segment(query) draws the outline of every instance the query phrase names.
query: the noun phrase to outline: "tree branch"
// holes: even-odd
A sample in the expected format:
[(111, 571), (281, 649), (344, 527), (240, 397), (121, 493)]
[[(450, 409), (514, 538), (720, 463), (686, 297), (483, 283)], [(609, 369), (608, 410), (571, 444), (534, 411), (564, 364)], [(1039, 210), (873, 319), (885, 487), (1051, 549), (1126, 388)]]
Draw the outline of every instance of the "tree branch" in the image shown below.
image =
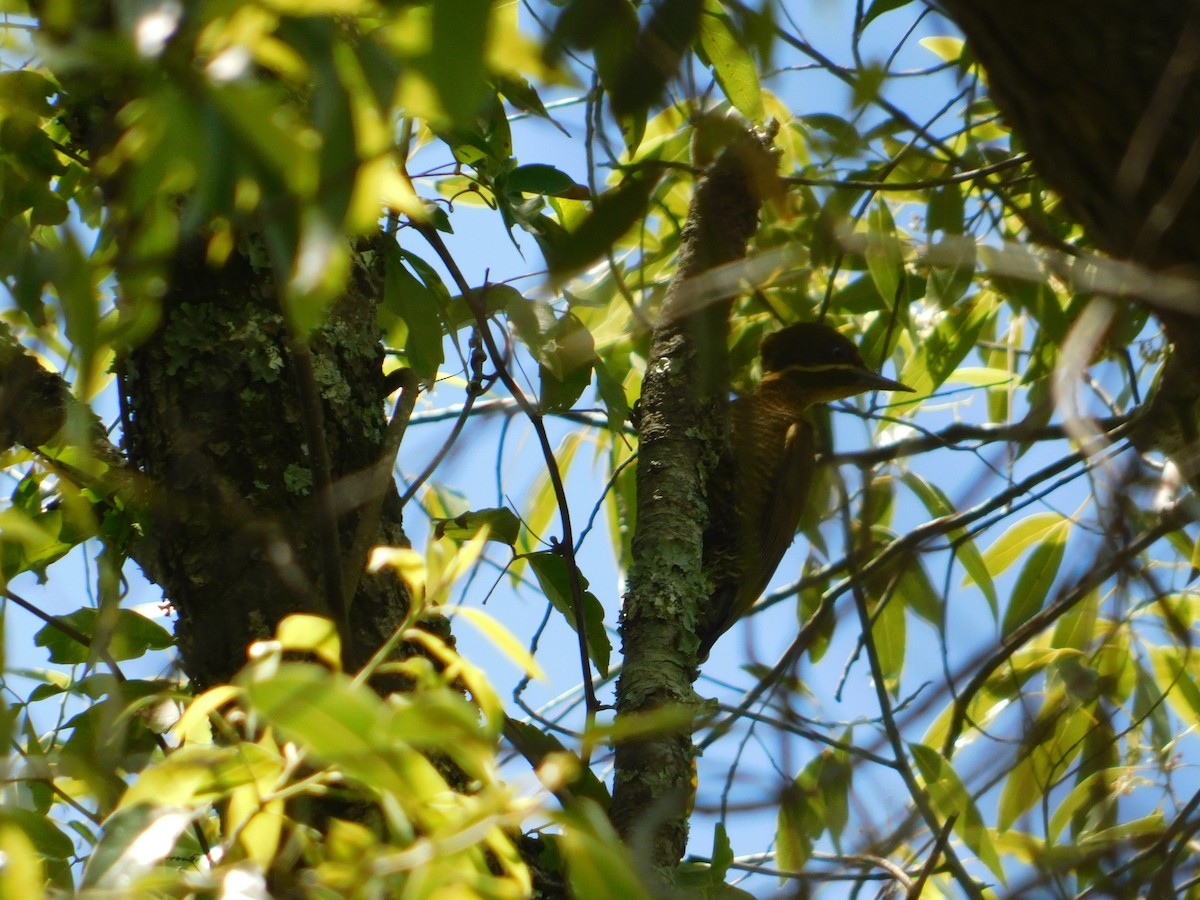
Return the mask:
[[(693, 280), (716, 267), (744, 257), (747, 242), (756, 228), (758, 208), (777, 176), (769, 135), (745, 133), (729, 144), (698, 183), (683, 231), (677, 266), (653, 335), (643, 390), (637, 481), (637, 529), (621, 628), (625, 664), (617, 688), (618, 716), (634, 716), (680, 706), (694, 710), (698, 702), (692, 687), (697, 646), (696, 627), (710, 588), (703, 567), (703, 545), (713, 501), (708, 482), (722, 460), (727, 460), (728, 383), (726, 341), (729, 298), (697, 304)], [(694, 752), (689, 733), (678, 732), (617, 745), (612, 819), (628, 845), (641, 851), (649, 866), (660, 871), (676, 866), (687, 843), (687, 801), (691, 793)]]

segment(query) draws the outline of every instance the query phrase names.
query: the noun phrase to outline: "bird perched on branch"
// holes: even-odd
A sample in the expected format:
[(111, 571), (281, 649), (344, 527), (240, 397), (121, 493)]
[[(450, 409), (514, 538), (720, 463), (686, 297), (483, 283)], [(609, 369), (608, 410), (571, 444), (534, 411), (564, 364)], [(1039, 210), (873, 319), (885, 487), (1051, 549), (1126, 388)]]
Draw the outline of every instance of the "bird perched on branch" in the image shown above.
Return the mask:
[(700, 661), (704, 661), (716, 640), (749, 610), (767, 585), (793, 538), (807, 503), (815, 462), (814, 428), (804, 415), (811, 406), (873, 390), (914, 391), (908, 386), (878, 374), (867, 367), (854, 344), (831, 327), (818, 323), (797, 323), (765, 337), (761, 344), (762, 382), (754, 391), (734, 401), (731, 411), (731, 441), (733, 459), (731, 512), (725, 516), (716, 515), (705, 539), (706, 566), (716, 585), (700, 630)]

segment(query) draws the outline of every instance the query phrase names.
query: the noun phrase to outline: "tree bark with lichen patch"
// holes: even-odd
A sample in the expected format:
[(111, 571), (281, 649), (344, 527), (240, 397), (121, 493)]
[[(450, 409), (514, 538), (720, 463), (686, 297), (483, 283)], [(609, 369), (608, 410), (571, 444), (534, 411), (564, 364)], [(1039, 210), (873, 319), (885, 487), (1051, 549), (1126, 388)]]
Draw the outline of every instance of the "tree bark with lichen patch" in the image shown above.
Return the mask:
[[(621, 628), (624, 662), (617, 692), (618, 715), (632, 716), (678, 707), (693, 713), (699, 703), (691, 684), (696, 675), (697, 625), (710, 585), (703, 569), (703, 543), (710, 511), (709, 481), (728, 454), (728, 380), (726, 342), (731, 296), (706, 297), (701, 276), (714, 268), (741, 259), (757, 224), (758, 208), (775, 179), (775, 158), (770, 149), (771, 135), (743, 133), (726, 147), (698, 183), (683, 231), (677, 267), (654, 332), (640, 406), (636, 533)], [(677, 865), (685, 849), (694, 752), (686, 727), (665, 735), (618, 744), (611, 817), (629, 846), (651, 867), (661, 871)]]

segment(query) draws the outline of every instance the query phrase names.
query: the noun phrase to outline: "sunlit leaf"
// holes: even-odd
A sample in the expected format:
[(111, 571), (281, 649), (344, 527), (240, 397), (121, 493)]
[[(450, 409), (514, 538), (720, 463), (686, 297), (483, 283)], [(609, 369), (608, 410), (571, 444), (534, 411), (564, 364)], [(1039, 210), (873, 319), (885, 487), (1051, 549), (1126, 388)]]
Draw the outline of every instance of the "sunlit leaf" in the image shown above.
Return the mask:
[(18, 825), (0, 820), (0, 850), (6, 863), (0, 870), (0, 895), (8, 897), (19, 897), (37, 900), (45, 896), (46, 876), (43, 867), (44, 856), (36, 849), (32, 841)]
[(948, 760), (931, 748), (921, 744), (910, 743), (909, 748), (920, 771), (935, 811), (944, 819), (955, 816), (954, 831), (1001, 882), (1005, 882), (1005, 874), (998, 854), (980, 813), (971, 795)]
[(717, 81), (735, 108), (753, 122), (761, 122), (764, 116), (764, 106), (756, 63), (735, 31), (728, 16), (716, 0), (705, 0), (699, 24), (699, 44), (713, 68)]
[(461, 605), (453, 610), (455, 617), (464, 619), (470, 622), (482, 632), (504, 655), (530, 677), (544, 680), (546, 676), (540, 665), (511, 632), (496, 620), (482, 611)]
[(1008, 635), (1042, 608), (1054, 583), (1065, 552), (1065, 547), (1070, 525), (1065, 521), (1045, 533), (1043, 540), (1033, 550), (1026, 561), (1010, 596), (1003, 621), (1002, 634)]
[(945, 36), (922, 37), (919, 41), (921, 45), (944, 61), (949, 62), (957, 61), (962, 55), (964, 41), (960, 38)]
[(1059, 514), (1046, 512), (1027, 516), (1008, 528), (983, 554), (983, 558), (989, 572), (994, 577), (1004, 572), (1030, 547), (1043, 540), (1053, 531), (1062, 526), (1063, 520)]
[(341, 665), (341, 641), (334, 623), (326, 617), (303, 614), (293, 614), (283, 619), (276, 628), (276, 639), (283, 650), (305, 653), (311, 653), (333, 669), (338, 669)]

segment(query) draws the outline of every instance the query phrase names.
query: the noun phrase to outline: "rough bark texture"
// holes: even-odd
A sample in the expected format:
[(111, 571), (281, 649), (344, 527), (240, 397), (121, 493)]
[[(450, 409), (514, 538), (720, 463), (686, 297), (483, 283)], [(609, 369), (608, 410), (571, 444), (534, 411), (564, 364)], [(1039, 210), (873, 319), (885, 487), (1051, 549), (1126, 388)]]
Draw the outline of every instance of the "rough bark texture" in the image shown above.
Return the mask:
[[(989, 92), (1028, 150), (1040, 174), (1059, 192), (1099, 246), (1109, 255), (1194, 280), (1200, 272), (1200, 0), (940, 0), (940, 6), (956, 21), (988, 75)], [(1142, 298), (1156, 309), (1173, 347), (1158, 390), (1143, 416), (1136, 441), (1142, 449), (1162, 450), (1174, 460), (1194, 486), (1200, 486), (1200, 467), (1197, 463), (1197, 409), (1200, 393), (1200, 281), (1182, 303), (1159, 304), (1154, 296)]]
[[(621, 628), (624, 662), (616, 696), (619, 715), (647, 713), (675, 706), (694, 711), (698, 701), (691, 685), (695, 675), (697, 617), (711, 589), (702, 567), (703, 541), (709, 514), (708, 481), (722, 457), (728, 455), (728, 382), (725, 344), (730, 297), (697, 304), (696, 277), (718, 265), (742, 258), (756, 226), (764, 185), (773, 176), (775, 163), (766, 137), (746, 134), (728, 147), (699, 182), (683, 232), (677, 270), (655, 331), (642, 392), (637, 490), (637, 530)], [(685, 850), (694, 752), (687, 729), (657, 738), (619, 744), (616, 753), (612, 819), (630, 847), (652, 866), (663, 869), (676, 865)]]
[[(357, 248), (347, 290), (333, 305), (328, 321), (306, 342), (311, 378), (298, 370), (297, 347), (279, 308), (279, 293), (253, 233), (240, 233), (238, 247), (221, 267), (208, 264), (204, 235), (185, 238), (167, 259), (147, 259), (132, 241), (139, 223), (127, 220), (120, 169), (101, 184), (118, 250), (117, 274), (123, 290), (145, 296), (147, 282), (163, 283), (152, 330), (119, 360), (128, 463), (140, 473), (137, 503), (151, 541), (143, 542), (139, 564), (162, 588), (178, 617), (177, 634), (184, 669), (197, 689), (228, 680), (245, 664), (248, 645), (272, 634), (280, 618), (297, 611), (328, 613), (340, 586), (326, 587), (329, 566), (321, 564), (331, 531), (338, 532), (333, 557), (345, 560), (368, 489), (367, 471), (380, 460), (385, 432), (383, 358), (376, 318), (382, 279), (382, 236)], [(64, 70), (61, 119), (71, 131), (74, 147), (92, 160), (105, 160), (121, 132), (117, 114), (138, 92), (122, 76)], [(363, 576), (352, 599), (344, 658), (351, 667), (361, 664), (404, 619), (410, 602), (402, 583), (390, 576)], [(323, 470), (303, 407), (314, 395), (329, 463), (329, 477), (335, 487), (336, 525), (323, 518), (314, 500)], [(89, 19), (60, 35), (48, 24), (41, 35), (50, 43), (110, 39), (113, 24), (108, 4), (96, 4)], [(389, 478), (372, 543), (403, 544), (405, 540), (396, 490)], [(142, 298), (134, 312), (145, 318), (151, 305)], [(430, 626), (448, 638), (444, 621)]]
[(1195, 0), (1002, 0), (941, 0), (941, 5), (963, 30), (973, 51), (988, 73), (989, 92), (1033, 157), (1039, 173), (1057, 189), (1107, 253), (1157, 267), (1195, 264), (1200, 211), (1200, 3)]
[[(159, 531), (159, 559), (165, 593), (178, 615), (177, 636), (185, 669), (199, 688), (227, 680), (245, 663), (247, 642), (272, 635), (280, 618), (297, 611), (329, 614), (322, 566), (320, 515), (316, 501), (319, 465), (305, 426), (297, 364), (269, 276), (238, 255), (218, 270), (185, 247), (176, 256), (158, 330), (123, 360), (123, 385), (126, 395), (126, 441), (131, 461), (147, 475), (155, 490), (149, 512)], [(336, 303), (329, 320), (309, 342), (334, 485), (362, 485), (362, 475), (378, 459), (384, 434), (382, 352), (374, 319), (380, 279), (367, 266), (383, 256), (366, 248), (350, 290)], [(409, 603), (397, 578), (367, 576), (352, 604), (348, 665), (361, 663), (404, 618)], [(363, 497), (351, 487), (339, 492), (340, 556), (351, 545)], [(404, 544), (396, 491), (391, 482), (376, 543)]]

